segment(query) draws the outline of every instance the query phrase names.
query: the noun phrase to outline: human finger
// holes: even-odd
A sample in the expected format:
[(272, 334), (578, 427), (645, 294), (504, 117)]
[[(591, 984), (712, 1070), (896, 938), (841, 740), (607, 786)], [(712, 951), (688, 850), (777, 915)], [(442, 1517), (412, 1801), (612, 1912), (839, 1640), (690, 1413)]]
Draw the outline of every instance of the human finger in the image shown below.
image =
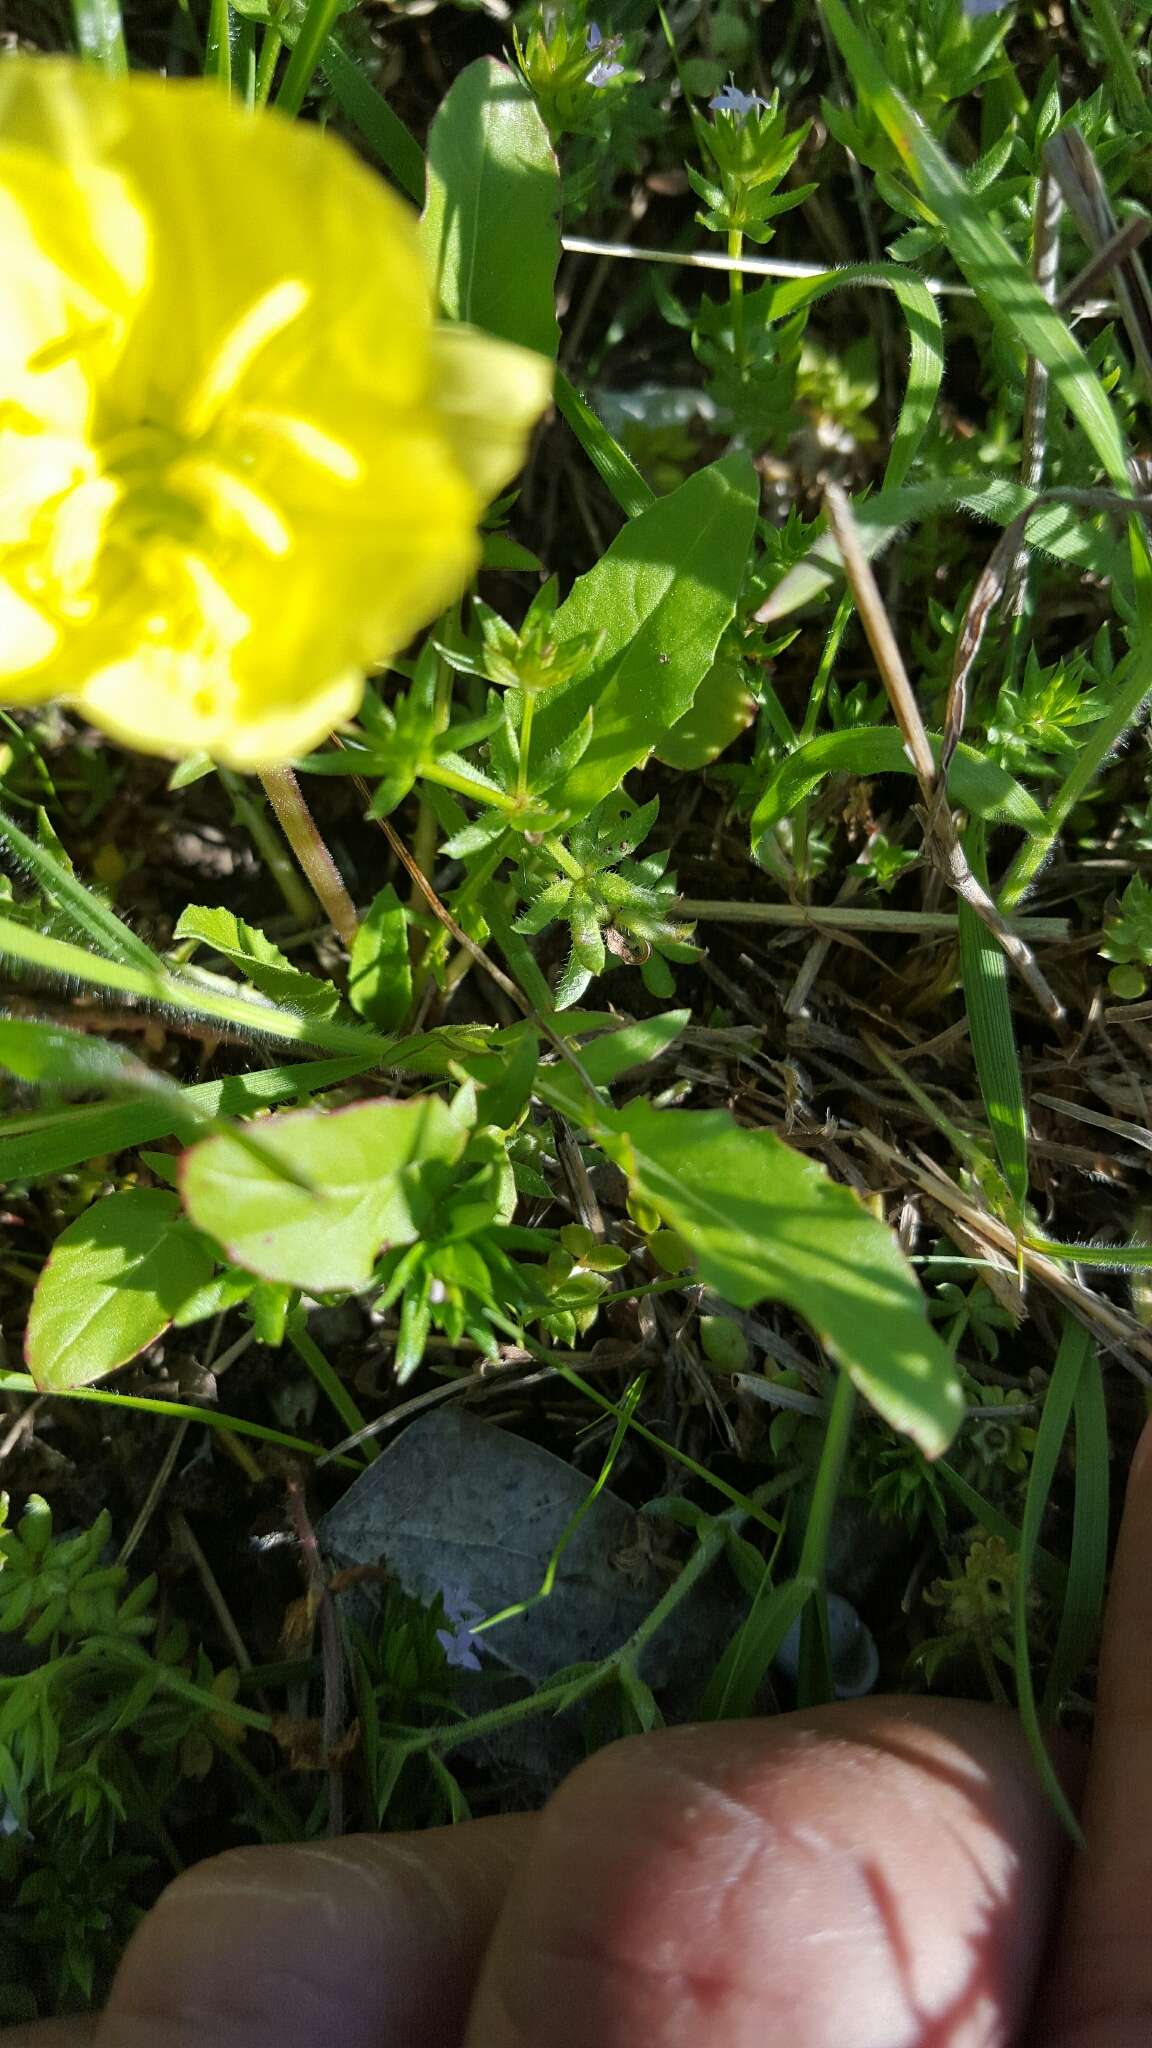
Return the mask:
[(889, 1699), (854, 1703), (778, 1720), (674, 1729), (615, 1745), (586, 1763), (553, 1799), (513, 1883), (488, 1954), (466, 2040), (469, 2048), (682, 2048), (705, 2041), (715, 2048), (998, 2048), (1015, 2038), (1028, 2010), (1063, 1858), (1062, 1837), (1012, 1716), (974, 1705)]
[(516, 1815), (411, 1835), (365, 1836), (297, 1847), (239, 1849), (197, 1865), (168, 1888), (134, 1937), (120, 1968), (97, 2040), (98, 2048), (414, 2048), (458, 2048), (473, 1985), (487, 1937), (534, 1823)]

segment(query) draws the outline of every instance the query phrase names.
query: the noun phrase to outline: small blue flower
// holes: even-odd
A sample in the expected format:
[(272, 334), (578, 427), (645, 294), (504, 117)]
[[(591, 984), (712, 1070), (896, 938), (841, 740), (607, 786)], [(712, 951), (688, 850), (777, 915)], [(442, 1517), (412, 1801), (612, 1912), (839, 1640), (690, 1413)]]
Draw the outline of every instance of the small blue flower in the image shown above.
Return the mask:
[(437, 1632), (437, 1640), (444, 1651), (447, 1665), (477, 1672), (482, 1668), (478, 1652), (479, 1640), (473, 1631), (471, 1624), (481, 1619), (483, 1611), (470, 1599), (462, 1586), (457, 1584), (443, 1587), (441, 1597), (445, 1618), (450, 1626)]
[(623, 64), (607, 61), (620, 46), (622, 38), (616, 37), (605, 40), (598, 25), (593, 22), (587, 27), (586, 46), (590, 54), (603, 51), (604, 55), (593, 66), (587, 75), (586, 83), (594, 88), (601, 88), (614, 78), (623, 74), (624, 68)]
[(709, 103), (711, 111), (731, 116), (734, 120), (741, 121), (751, 112), (766, 109), (768, 104), (764, 98), (754, 93), (744, 93), (730, 80)]
[(1006, 6), (1011, 4), (1011, 0), (963, 0), (963, 13), (969, 17), (978, 17), (1003, 10)]

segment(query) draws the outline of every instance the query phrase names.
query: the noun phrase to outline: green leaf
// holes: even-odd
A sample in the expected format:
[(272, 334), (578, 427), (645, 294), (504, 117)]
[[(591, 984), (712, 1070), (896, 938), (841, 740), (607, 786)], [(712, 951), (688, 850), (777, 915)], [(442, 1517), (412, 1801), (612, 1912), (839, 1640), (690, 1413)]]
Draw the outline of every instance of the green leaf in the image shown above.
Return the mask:
[(424, 245), (438, 280), (440, 301), (447, 316), (555, 359), (559, 337), (554, 304), (555, 275), (559, 257), (559, 172), (548, 134), (531, 94), (511, 69), (489, 57), (471, 64), (455, 81), (432, 123), (427, 152), (427, 197), (421, 227)]
[(535, 1032), (516, 1029), (506, 1050), (488, 1052), (460, 1063), (479, 1085), (478, 1121), (502, 1131), (511, 1131), (524, 1113), (532, 1095), (539, 1058), (539, 1040)]
[(333, 1018), (341, 1007), (339, 992), (330, 984), (299, 969), (261, 932), (225, 909), (191, 905), (182, 912), (173, 934), (175, 940), (194, 938), (241, 967), (247, 981), (263, 995), (298, 1012), (303, 1017), (318, 1021)]
[(594, 721), (591, 741), (570, 773), (549, 797), (578, 817), (618, 787), (626, 773), (641, 762), (686, 712), (734, 614), (754, 530), (759, 493), (755, 472), (745, 456), (733, 456), (706, 468), (628, 523), (593, 569), (579, 579), (554, 618), (556, 638), (604, 633), (595, 662), (582, 675), (539, 696), (532, 745), (544, 757), (554, 753), (591, 707)]
[(55, 1393), (87, 1385), (128, 1362), (163, 1333), (186, 1300), (208, 1282), (213, 1268), (212, 1254), (180, 1220), (178, 1199), (165, 1191), (133, 1190), (111, 1194), (88, 1209), (61, 1233), (43, 1269), (34, 1294), (25, 1343), (26, 1363), (39, 1389)]
[(315, 1294), (366, 1286), (380, 1248), (413, 1242), (430, 1222), (438, 1190), (425, 1170), (432, 1162), (454, 1163), (468, 1139), (442, 1100), (415, 1096), (407, 1101), (374, 1101), (331, 1112), (306, 1111), (275, 1116), (258, 1126), (264, 1146), (312, 1183), (309, 1190), (277, 1178), (233, 1138), (221, 1134), (193, 1147), (183, 1156), (181, 1184), (185, 1208), (194, 1223), (225, 1247), (229, 1261), (266, 1279), (281, 1281)]
[(744, 666), (739, 657), (723, 651), (703, 678), (689, 709), (657, 746), (657, 758), (666, 765), (688, 773), (712, 764), (755, 718), (757, 703), (750, 689)]
[(791, 1149), (771, 1131), (742, 1129), (724, 1112), (657, 1110), (641, 1099), (618, 1111), (600, 1111), (594, 1127), (602, 1145), (629, 1176), (634, 1192), (690, 1243), (704, 1282), (735, 1306), (748, 1308), (765, 1299), (783, 1300), (810, 1323), (821, 1343), (893, 1429), (908, 1434), (930, 1458), (946, 1449), (964, 1413), (963, 1397), (950, 1354), (929, 1324), (921, 1290), (891, 1231), (867, 1212), (851, 1190), (832, 1181), (818, 1163)]
[[(754, 857), (769, 866), (768, 835), (831, 774), (846, 774), (865, 777), (881, 773), (915, 774), (898, 728), (894, 727), (860, 727), (822, 734), (802, 744), (777, 767), (754, 811), (750, 828)], [(1044, 831), (1044, 814), (1029, 793), (999, 765), (961, 743), (949, 770), (949, 789), (952, 799), (976, 817), (1013, 825), (1032, 835)], [(939, 751), (939, 736), (929, 735), (935, 753)]]
[(377, 894), (358, 928), (351, 951), (349, 975), (349, 998), (354, 1010), (385, 1031), (400, 1027), (413, 999), (406, 913), (394, 888), (388, 884)]

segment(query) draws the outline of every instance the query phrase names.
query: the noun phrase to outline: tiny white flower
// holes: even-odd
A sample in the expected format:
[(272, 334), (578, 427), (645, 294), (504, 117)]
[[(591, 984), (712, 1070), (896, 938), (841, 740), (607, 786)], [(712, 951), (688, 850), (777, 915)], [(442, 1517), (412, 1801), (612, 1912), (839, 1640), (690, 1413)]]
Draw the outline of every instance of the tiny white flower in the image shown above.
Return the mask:
[(768, 102), (759, 94), (742, 92), (731, 80), (713, 98), (709, 104), (711, 111), (726, 114), (741, 122), (750, 112), (766, 109)]

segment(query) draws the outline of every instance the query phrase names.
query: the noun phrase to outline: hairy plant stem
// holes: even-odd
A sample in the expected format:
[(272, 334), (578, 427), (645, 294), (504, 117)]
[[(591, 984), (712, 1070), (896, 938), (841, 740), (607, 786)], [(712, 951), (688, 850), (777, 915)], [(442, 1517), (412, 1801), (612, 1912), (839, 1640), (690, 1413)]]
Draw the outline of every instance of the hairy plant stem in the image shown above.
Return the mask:
[(350, 949), (356, 936), (358, 921), (356, 911), (334, 860), (316, 825), (294, 772), (288, 767), (263, 770), (260, 779), (282, 829), (313, 892), (341, 941)]
[(241, 776), (225, 769), (219, 769), (220, 778), (231, 798), (237, 819), (248, 832), (259, 855), (265, 862), (294, 920), (305, 927), (312, 922), (314, 899), (286, 852), (279, 836), (269, 823), (264, 809), (251, 793)]
[(365, 1065), (391, 1065), (406, 1043), (337, 1020), (307, 1019), (274, 1004), (230, 992), (234, 984), (202, 974), (158, 973), (119, 961), (105, 960), (83, 947), (37, 933), (0, 914), (0, 958), (14, 959), (38, 972), (137, 997), (189, 1016), (207, 1017), (234, 1027), (256, 1039), (271, 1038), (338, 1054), (364, 1055)]

